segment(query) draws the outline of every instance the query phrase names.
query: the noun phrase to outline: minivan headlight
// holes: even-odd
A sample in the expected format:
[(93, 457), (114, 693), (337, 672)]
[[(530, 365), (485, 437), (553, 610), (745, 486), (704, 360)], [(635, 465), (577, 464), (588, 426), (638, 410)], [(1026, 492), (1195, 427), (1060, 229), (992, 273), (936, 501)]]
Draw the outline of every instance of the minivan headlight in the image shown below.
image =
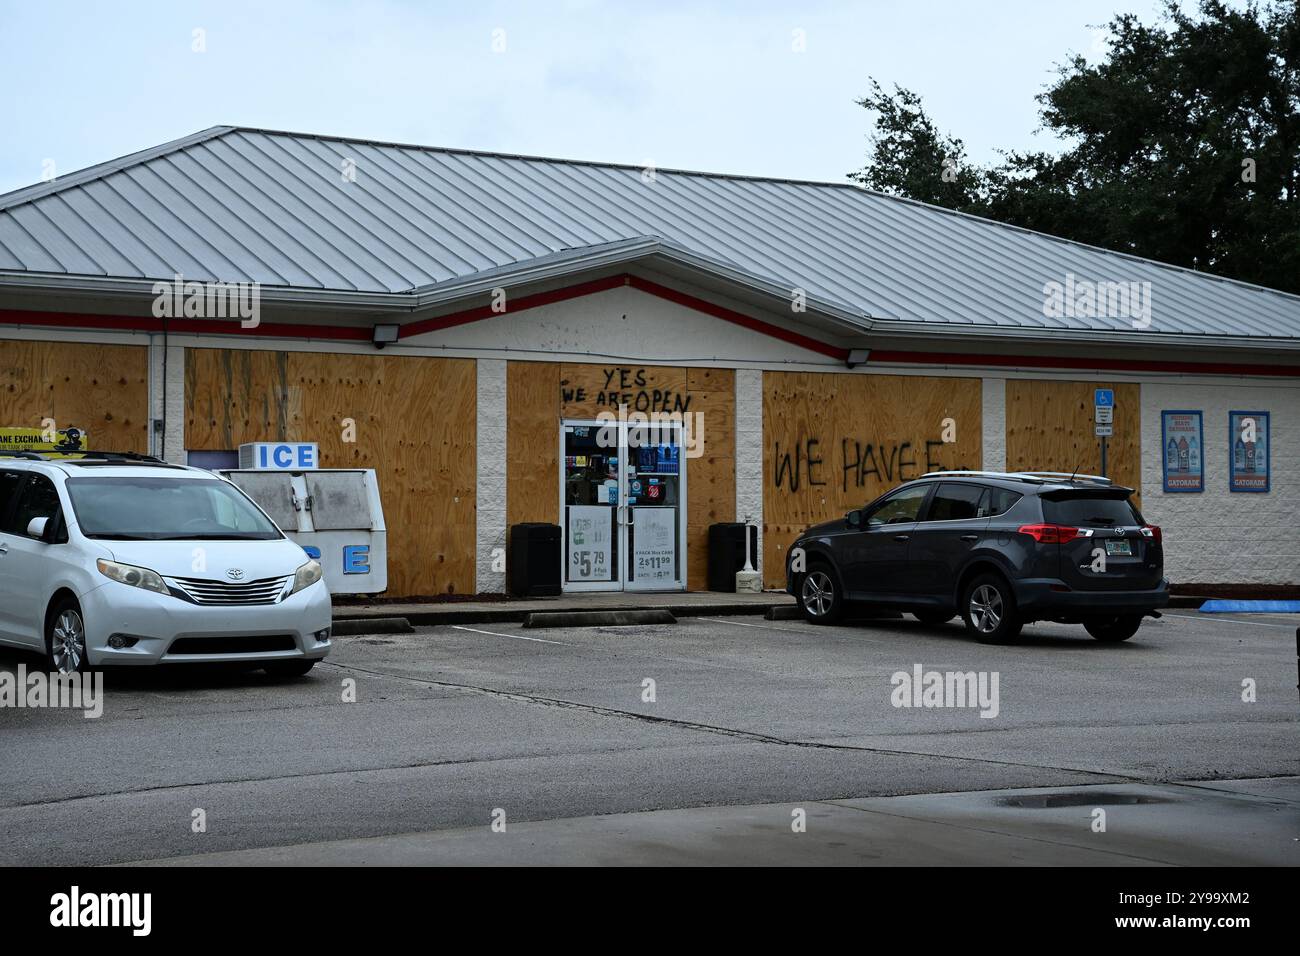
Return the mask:
[(99, 572), (113, 580), (130, 586), (142, 588), (164, 594), (170, 594), (169, 590), (159, 574), (152, 570), (99, 558), (96, 563)]
[(323, 572), (320, 563), (313, 558), (301, 566), (296, 570), (290, 594), (295, 593), (321, 580)]

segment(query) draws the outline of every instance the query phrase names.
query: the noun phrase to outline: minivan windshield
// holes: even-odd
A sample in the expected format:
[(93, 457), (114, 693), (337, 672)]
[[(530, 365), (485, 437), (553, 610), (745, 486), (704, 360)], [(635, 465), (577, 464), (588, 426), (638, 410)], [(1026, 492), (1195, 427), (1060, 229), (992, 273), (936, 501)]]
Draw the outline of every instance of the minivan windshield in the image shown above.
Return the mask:
[(1077, 527), (1106, 527), (1133, 526), (1141, 523), (1127, 498), (1106, 497), (1091, 495), (1043, 497), (1044, 520), (1052, 524)]
[(272, 540), (282, 537), (280, 531), (238, 490), (223, 480), (202, 478), (95, 476), (71, 478), (65, 483), (82, 533), (91, 538), (138, 540)]

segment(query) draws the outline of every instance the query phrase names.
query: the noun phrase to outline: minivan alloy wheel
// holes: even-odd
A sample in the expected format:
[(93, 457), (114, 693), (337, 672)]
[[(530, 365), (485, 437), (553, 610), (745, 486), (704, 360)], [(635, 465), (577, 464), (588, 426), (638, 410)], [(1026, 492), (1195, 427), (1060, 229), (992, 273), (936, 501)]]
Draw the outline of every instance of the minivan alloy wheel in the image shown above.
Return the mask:
[(73, 673), (79, 670), (86, 653), (84, 625), (80, 615), (77, 611), (67, 608), (58, 615), (52, 632), (51, 651), (54, 665), (60, 673)]
[(801, 595), (805, 608), (814, 615), (820, 617), (828, 613), (834, 602), (834, 588), (829, 576), (822, 570), (813, 570), (805, 576), (801, 590)]
[(994, 632), (1001, 622), (1004, 611), (1003, 597), (994, 585), (984, 584), (972, 591), (970, 598), (970, 617), (977, 631), (986, 634)]

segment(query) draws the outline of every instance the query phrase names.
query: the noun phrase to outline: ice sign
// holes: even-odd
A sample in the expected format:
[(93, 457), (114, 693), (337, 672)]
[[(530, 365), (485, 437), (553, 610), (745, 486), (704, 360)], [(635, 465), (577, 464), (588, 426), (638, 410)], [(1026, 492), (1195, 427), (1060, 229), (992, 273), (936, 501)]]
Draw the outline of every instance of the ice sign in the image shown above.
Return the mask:
[(267, 470), (292, 470), (297, 471), (319, 468), (318, 444), (314, 443), (292, 442), (258, 442), (242, 444), (239, 448), (239, 468), (244, 469)]

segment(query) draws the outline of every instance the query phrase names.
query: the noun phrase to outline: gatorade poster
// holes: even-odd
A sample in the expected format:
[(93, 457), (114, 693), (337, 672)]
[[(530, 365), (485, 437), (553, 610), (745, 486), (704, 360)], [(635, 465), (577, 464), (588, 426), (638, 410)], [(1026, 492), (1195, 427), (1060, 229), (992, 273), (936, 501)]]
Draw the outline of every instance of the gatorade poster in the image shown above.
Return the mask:
[(1270, 441), (1269, 413), (1261, 411), (1233, 411), (1229, 413), (1230, 427), (1229, 442), (1230, 464), (1229, 491), (1234, 492), (1268, 492), (1270, 488)]
[(1204, 488), (1202, 415), (1201, 411), (1173, 410), (1162, 411), (1162, 429), (1163, 487), (1165, 492), (1202, 492)]

